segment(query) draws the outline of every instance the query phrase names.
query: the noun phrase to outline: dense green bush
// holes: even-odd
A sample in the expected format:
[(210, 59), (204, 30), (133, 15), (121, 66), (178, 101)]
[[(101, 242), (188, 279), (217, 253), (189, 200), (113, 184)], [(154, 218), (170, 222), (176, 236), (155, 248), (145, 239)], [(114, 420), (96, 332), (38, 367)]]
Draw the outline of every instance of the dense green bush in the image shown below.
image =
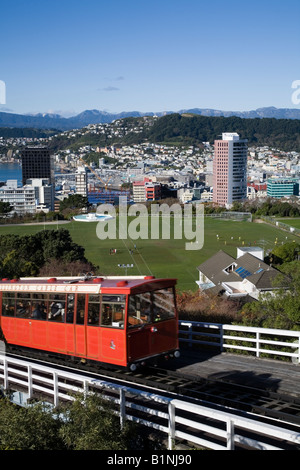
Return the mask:
[(6, 398), (0, 399), (0, 450), (149, 450), (154, 449), (161, 450), (163, 446), (153, 436), (149, 436), (147, 431), (134, 424), (127, 422), (121, 429), (119, 417), (114, 412), (113, 404), (104, 400), (101, 394), (92, 394), (85, 397), (80, 393), (71, 401), (55, 409), (42, 403), (38, 403), (24, 407), (14, 405)]

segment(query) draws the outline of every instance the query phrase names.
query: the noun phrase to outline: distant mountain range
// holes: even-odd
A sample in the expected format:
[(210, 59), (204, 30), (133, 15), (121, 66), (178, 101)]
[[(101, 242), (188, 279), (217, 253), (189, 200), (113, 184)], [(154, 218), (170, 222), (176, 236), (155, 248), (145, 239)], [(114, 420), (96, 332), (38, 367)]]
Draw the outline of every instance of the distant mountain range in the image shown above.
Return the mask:
[[(56, 129), (61, 131), (75, 129), (79, 129), (88, 125), (88, 124), (109, 123), (115, 120), (128, 117), (157, 116), (161, 116), (176, 113), (172, 111), (155, 113), (151, 112), (147, 113), (142, 113), (137, 111), (116, 113), (117, 114), (96, 110), (87, 110), (75, 116), (65, 118), (57, 114), (43, 114), (41, 113), (33, 115), (27, 114), (23, 115), (4, 112), (0, 112), (0, 127), (21, 128), (52, 129)], [(261, 118), (290, 119), (300, 119), (300, 109), (286, 108), (265, 107), (254, 110), (242, 112), (214, 110), (215, 109), (204, 109), (198, 108), (175, 111), (180, 114), (189, 113), (205, 116), (212, 116), (216, 117), (220, 116), (227, 117), (235, 116), (248, 119)]]

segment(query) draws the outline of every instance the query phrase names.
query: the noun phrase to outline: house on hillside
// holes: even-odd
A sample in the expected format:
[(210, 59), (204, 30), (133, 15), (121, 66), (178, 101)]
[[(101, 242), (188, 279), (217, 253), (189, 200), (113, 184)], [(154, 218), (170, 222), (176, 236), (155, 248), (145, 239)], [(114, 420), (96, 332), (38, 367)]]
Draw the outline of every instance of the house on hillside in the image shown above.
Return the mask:
[(249, 296), (257, 300), (260, 294), (268, 292), (272, 292), (279, 287), (274, 287), (274, 281), (279, 272), (278, 270), (270, 266), (264, 262), (263, 250), (258, 247), (245, 247), (237, 249), (237, 258), (233, 257), (221, 250), (199, 266), (198, 265), (199, 279), (196, 283), (202, 291), (207, 290), (219, 294), (223, 294), (231, 298), (239, 298)]

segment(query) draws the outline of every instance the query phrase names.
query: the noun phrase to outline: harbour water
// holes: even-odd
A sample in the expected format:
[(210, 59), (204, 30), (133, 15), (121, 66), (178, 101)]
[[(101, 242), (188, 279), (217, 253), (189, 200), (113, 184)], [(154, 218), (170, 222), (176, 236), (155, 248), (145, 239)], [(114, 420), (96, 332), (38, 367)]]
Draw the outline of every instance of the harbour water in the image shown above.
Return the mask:
[(0, 163), (0, 183), (5, 182), (9, 179), (18, 180), (18, 184), (21, 185), (22, 181), (22, 168), (20, 164), (14, 163)]

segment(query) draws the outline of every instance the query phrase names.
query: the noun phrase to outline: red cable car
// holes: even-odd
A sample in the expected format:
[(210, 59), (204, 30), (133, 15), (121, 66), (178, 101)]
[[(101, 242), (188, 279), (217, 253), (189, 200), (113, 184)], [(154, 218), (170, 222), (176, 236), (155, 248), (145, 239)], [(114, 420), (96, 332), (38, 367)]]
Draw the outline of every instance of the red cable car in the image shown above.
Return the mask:
[(0, 283), (0, 328), (7, 344), (41, 351), (47, 354), (59, 354), (67, 358), (71, 356), (110, 365), (128, 367), (134, 371), (138, 365), (163, 357), (172, 356), (179, 357), (178, 340), (178, 320), (175, 299), (175, 279), (158, 279), (140, 276), (121, 278), (114, 277), (56, 278), (26, 278), (18, 280), (3, 279)]

